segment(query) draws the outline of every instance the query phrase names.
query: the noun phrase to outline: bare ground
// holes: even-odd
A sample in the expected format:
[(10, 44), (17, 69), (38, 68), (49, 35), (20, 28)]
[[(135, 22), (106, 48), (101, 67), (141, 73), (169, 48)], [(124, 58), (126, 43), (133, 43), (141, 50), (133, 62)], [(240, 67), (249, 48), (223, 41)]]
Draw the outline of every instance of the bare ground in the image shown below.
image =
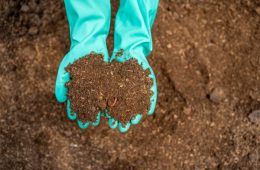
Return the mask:
[[(155, 115), (147, 118), (137, 126), (133, 126), (127, 134), (121, 134), (117, 131), (109, 129), (105, 120), (102, 126), (81, 131), (74, 122), (69, 121), (66, 115), (65, 105), (56, 102), (54, 95), (54, 86), (57, 69), (60, 61), (69, 48), (69, 34), (63, 2), (61, 0), (45, 1), (34, 0), (6, 1), (0, 0), (0, 129), (0, 169), (110, 169), (246, 169), (260, 169), (260, 125), (249, 120), (249, 114), (260, 109), (260, 31), (259, 27), (260, 3), (256, 0), (221, 0), (217, 1), (209, 0), (161, 0), (155, 24), (153, 28), (154, 50), (149, 59), (157, 76), (159, 93), (157, 107)], [(110, 51), (113, 45), (112, 35), (108, 40)], [(115, 14), (116, 1), (113, 0)]]

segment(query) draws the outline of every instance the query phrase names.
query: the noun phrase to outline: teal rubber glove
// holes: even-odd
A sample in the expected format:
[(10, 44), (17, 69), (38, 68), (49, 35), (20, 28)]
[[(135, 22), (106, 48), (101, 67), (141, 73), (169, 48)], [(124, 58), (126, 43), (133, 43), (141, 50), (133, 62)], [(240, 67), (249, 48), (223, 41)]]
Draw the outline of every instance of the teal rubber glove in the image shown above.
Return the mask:
[[(61, 62), (58, 72), (55, 91), (56, 97), (59, 102), (63, 102), (67, 101), (67, 107), (68, 117), (72, 120), (78, 119), (76, 113), (71, 114), (70, 103), (66, 95), (68, 89), (64, 86), (70, 79), (70, 75), (64, 69), (78, 59), (92, 52), (104, 54), (104, 61), (108, 62), (109, 58), (106, 45), (106, 39), (109, 31), (110, 23), (110, 17), (111, 9), (109, 0), (101, 0), (89, 1), (79, 0), (75, 1), (71, 0), (65, 0), (65, 5), (70, 28), (71, 49)], [(159, 1), (157, 0), (149, 1), (151, 0), (121, 0), (119, 10), (117, 14), (115, 26), (115, 37), (114, 51), (110, 61), (115, 60), (121, 62), (123, 62), (132, 58), (136, 59), (143, 69), (149, 69), (151, 73), (150, 76), (153, 81), (153, 85), (151, 89), (153, 92), (151, 99), (150, 109), (148, 115), (152, 115), (155, 109), (157, 94), (156, 81), (154, 73), (147, 60), (146, 57), (152, 50), (152, 42), (151, 29), (156, 13)], [(109, 126), (112, 128), (119, 128), (120, 132), (125, 132), (130, 128), (131, 124), (138, 124), (143, 116), (140, 114), (138, 115), (124, 126), (122, 124), (110, 117), (108, 113), (99, 113), (96, 121), (91, 124), (97, 126), (100, 121), (100, 116), (105, 115), (109, 120)], [(87, 128), (90, 123), (83, 124), (80, 120), (77, 120), (80, 128)], [(116, 57), (116, 53), (121, 50), (122, 48), (124, 51), (123, 55), (119, 57)]]
[[(149, 77), (153, 80), (153, 84), (151, 88), (153, 94), (150, 100), (150, 109), (147, 115), (152, 115), (155, 110), (157, 95), (157, 88), (155, 75), (146, 58), (150, 54), (152, 50), (152, 37), (151, 30), (156, 14), (159, 2), (159, 0), (120, 0), (120, 6), (118, 12), (116, 16), (115, 28), (114, 41), (114, 50), (110, 61), (115, 60), (121, 62), (123, 62), (132, 58), (136, 59), (141, 66), (142, 66), (144, 70), (149, 69), (151, 73)], [(129, 122), (124, 126), (109, 116), (107, 116), (109, 120), (109, 126), (112, 128), (116, 128), (118, 125), (120, 132), (126, 132), (130, 128), (131, 124), (138, 124), (142, 118), (142, 114), (138, 114), (134, 119)], [(115, 55), (121, 50), (125, 51), (122, 56), (118, 57)]]
[[(106, 43), (106, 39), (109, 32), (110, 26), (111, 9), (110, 4), (110, 0), (64, 0), (70, 31), (70, 37), (71, 45), (70, 50), (63, 59), (60, 64), (56, 80), (56, 84), (55, 91), (56, 97), (59, 102), (67, 102), (67, 108), (68, 116), (71, 120), (75, 120), (77, 117), (76, 113), (70, 114), (70, 103), (66, 96), (68, 89), (64, 86), (70, 79), (70, 75), (64, 70), (67, 66), (82, 57), (92, 52), (99, 53), (104, 55), (104, 59), (107, 63), (109, 58)], [(78, 125), (82, 128), (88, 128), (89, 122), (84, 124), (78, 120)], [(99, 124), (100, 118), (100, 113), (96, 122), (92, 123), (94, 126)]]

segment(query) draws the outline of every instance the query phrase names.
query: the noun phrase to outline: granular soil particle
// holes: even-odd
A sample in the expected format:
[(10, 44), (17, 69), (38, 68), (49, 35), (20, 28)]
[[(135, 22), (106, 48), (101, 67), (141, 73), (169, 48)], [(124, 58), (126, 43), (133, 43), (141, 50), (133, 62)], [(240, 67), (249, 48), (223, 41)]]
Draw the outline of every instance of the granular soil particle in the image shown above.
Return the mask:
[(108, 111), (110, 116), (122, 123), (126, 123), (136, 116), (136, 114), (145, 114), (148, 112), (150, 105), (151, 90), (152, 80), (148, 77), (150, 72), (147, 70), (143, 70), (136, 60), (132, 59), (122, 63), (114, 61), (108, 63), (103, 61), (103, 56), (100, 54), (95, 54), (94, 53), (83, 57), (67, 67), (67, 71), (71, 74), (71, 81), (65, 85), (69, 88), (68, 97), (71, 103), (71, 111), (77, 113), (80, 120), (84, 122), (88, 121), (92, 122), (96, 120), (97, 113)]

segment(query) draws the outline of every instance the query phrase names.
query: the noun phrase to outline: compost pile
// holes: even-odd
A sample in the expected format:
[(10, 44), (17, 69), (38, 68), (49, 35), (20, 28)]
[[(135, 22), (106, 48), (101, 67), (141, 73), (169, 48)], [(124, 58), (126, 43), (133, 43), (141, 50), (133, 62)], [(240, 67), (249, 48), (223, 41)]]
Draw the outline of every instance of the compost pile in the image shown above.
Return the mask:
[(150, 106), (151, 89), (152, 81), (149, 77), (150, 71), (146, 70), (146, 71), (138, 64), (136, 60), (132, 59), (122, 63), (116, 62), (116, 59), (112, 62), (104, 62), (103, 56), (100, 54), (90, 54), (78, 60), (74, 63), (68, 66), (67, 69), (71, 76), (71, 81), (67, 84), (68, 90), (68, 95), (71, 105), (71, 113), (77, 113), (79, 119), (83, 122), (95, 122), (98, 113), (107, 113), (115, 119), (124, 124), (128, 122), (138, 114), (147, 114)]
[[(157, 16), (152, 30), (153, 38), (153, 51), (148, 59), (157, 79), (158, 95), (156, 110), (153, 116), (149, 116), (137, 125), (131, 126), (127, 133), (122, 134), (117, 130), (108, 128), (106, 117), (102, 117), (100, 126), (96, 127), (90, 126), (82, 131), (75, 122), (68, 119), (66, 111), (66, 104), (57, 103), (54, 94), (54, 90), (57, 71), (60, 62), (70, 48), (69, 31), (63, 0), (47, 0), (43, 1), (35, 0), (2, 0), (0, 4), (0, 170), (21, 169), (89, 170), (148, 169), (155, 170), (210, 169), (229, 170), (246, 169), (260, 170), (260, 127), (259, 123), (260, 105), (260, 31), (259, 27), (260, 19), (260, 5), (258, 0), (160, 0)], [(111, 53), (113, 49), (113, 28), (114, 18), (111, 18), (111, 33), (108, 38), (107, 44)], [(115, 15), (119, 0), (112, 0), (112, 10)]]

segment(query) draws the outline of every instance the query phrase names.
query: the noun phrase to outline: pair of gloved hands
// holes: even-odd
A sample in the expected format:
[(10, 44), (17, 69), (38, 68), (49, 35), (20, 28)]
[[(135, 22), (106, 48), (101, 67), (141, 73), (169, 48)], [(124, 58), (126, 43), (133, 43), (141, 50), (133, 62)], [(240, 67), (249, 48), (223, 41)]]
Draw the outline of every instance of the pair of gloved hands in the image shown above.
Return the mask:
[[(120, 0), (120, 6), (116, 16), (114, 38), (114, 48), (112, 56), (109, 57), (106, 43), (106, 39), (109, 32), (111, 13), (110, 0), (64, 0), (66, 9), (67, 16), (70, 28), (70, 37), (71, 45), (70, 50), (63, 59), (60, 64), (57, 76), (55, 92), (57, 100), (60, 102), (67, 102), (67, 107), (68, 117), (72, 120), (76, 120), (77, 116), (76, 113), (70, 114), (70, 103), (67, 99), (67, 89), (65, 85), (70, 79), (70, 74), (64, 70), (70, 64), (92, 52), (104, 55), (104, 61), (109, 62), (115, 60), (119, 62), (123, 62), (132, 58), (136, 59), (143, 69), (149, 69), (151, 72), (150, 76), (153, 81), (153, 85), (151, 89), (153, 94), (150, 100), (150, 109), (148, 115), (152, 115), (155, 109), (157, 94), (156, 80), (153, 71), (146, 58), (152, 50), (152, 39), (151, 30), (157, 11), (159, 0)], [(108, 113), (99, 113), (95, 122), (88, 122), (84, 124), (79, 120), (77, 121), (80, 128), (87, 128), (91, 124), (95, 126), (99, 124), (101, 116), (106, 116), (108, 119), (108, 123), (111, 128), (119, 128), (120, 132), (126, 132), (132, 124), (138, 124), (142, 117), (141, 113), (138, 115), (124, 126), (119, 122), (115, 121)], [(116, 57), (116, 53), (121, 50), (122, 48), (124, 51), (123, 55), (119, 57)]]

